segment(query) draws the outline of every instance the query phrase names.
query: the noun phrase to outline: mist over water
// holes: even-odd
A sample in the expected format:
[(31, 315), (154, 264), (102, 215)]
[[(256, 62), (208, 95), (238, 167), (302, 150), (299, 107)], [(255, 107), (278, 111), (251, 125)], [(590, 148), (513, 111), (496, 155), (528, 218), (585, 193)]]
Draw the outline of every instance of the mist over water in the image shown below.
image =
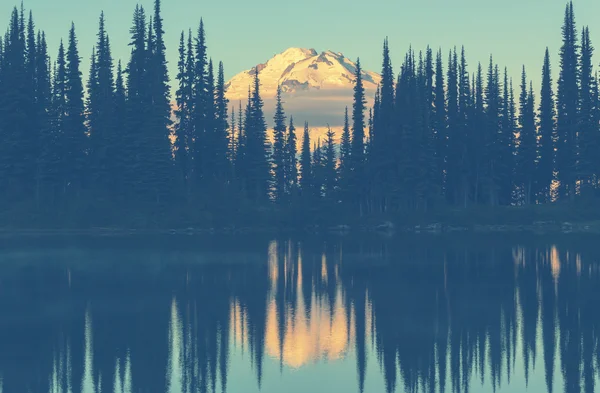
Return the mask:
[(30, 241), (1, 240), (0, 274), (0, 392), (120, 392), (402, 392), (594, 392), (599, 381), (600, 267), (594, 240), (538, 239), (449, 238), (425, 236), (406, 238), (347, 238), (297, 239), (238, 238), (85, 239)]

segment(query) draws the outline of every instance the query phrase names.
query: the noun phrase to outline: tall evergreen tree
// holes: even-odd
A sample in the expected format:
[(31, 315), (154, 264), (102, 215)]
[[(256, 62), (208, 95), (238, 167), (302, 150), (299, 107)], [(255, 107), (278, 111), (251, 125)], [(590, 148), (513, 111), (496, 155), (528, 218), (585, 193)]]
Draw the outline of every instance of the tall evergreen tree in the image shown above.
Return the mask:
[(542, 81), (540, 97), (540, 104), (538, 112), (538, 128), (539, 132), (538, 143), (538, 159), (536, 179), (537, 183), (538, 199), (539, 202), (550, 202), (552, 198), (551, 193), (551, 185), (554, 178), (554, 163), (555, 113), (554, 96), (552, 86), (551, 67), (548, 47), (546, 49), (544, 59), (544, 64), (542, 70)]
[(178, 168), (180, 181), (184, 192), (187, 192), (189, 165), (190, 165), (189, 154), (189, 145), (190, 139), (188, 134), (190, 121), (190, 102), (186, 63), (188, 53), (185, 43), (185, 35), (182, 30), (180, 37), (178, 68), (178, 72), (176, 78), (178, 81), (178, 88), (175, 94), (177, 107), (175, 111), (176, 120), (174, 132), (175, 132), (175, 161)]
[(308, 122), (305, 122), (304, 126), (304, 130), (302, 144), (300, 162), (300, 186), (303, 197), (306, 198), (310, 195), (313, 183), (313, 177), (310, 144), (310, 138)]
[(577, 129), (579, 96), (578, 77), (577, 39), (573, 9), (573, 3), (569, 2), (566, 7), (564, 21), (562, 29), (563, 44), (560, 50), (560, 71), (558, 80), (557, 101), (557, 131), (558, 139), (557, 144), (556, 167), (560, 183), (559, 188), (559, 197), (564, 198), (568, 197), (573, 198), (576, 192), (576, 179)]
[(447, 143), (446, 166), (446, 199), (452, 204), (460, 204), (460, 196), (459, 181), (460, 183), (459, 156), (460, 152), (458, 148), (457, 139), (457, 133), (460, 128), (459, 101), (459, 88), (458, 62), (456, 49), (449, 54), (447, 77), (447, 118), (446, 139)]
[[(372, 182), (374, 188), (375, 200), (370, 203), (377, 205), (375, 208), (381, 211), (386, 211), (394, 181), (394, 149), (395, 144), (394, 135), (395, 128), (394, 87), (394, 75), (390, 56), (388, 39), (386, 37), (383, 47), (382, 80), (378, 90), (376, 110), (373, 131), (369, 136), (370, 141), (369, 170), (373, 177)], [(346, 173), (341, 173), (342, 181), (341, 187), (347, 188), (347, 179), (350, 172), (346, 170), (348, 166), (345, 161), (353, 162), (350, 154), (344, 151), (341, 155), (342, 168)]]
[(525, 66), (523, 66), (521, 81), (521, 91), (519, 99), (519, 133), (517, 155), (517, 171), (516, 176), (521, 197), (519, 198), (523, 204), (531, 204), (534, 200), (534, 185), (536, 162), (536, 136), (533, 92), (528, 90)]
[(204, 115), (205, 123), (205, 127), (203, 139), (202, 151), (203, 167), (205, 172), (203, 180), (207, 188), (212, 188), (217, 181), (215, 172), (216, 170), (216, 164), (215, 135), (216, 137), (215, 128), (216, 122), (215, 97), (214, 93), (215, 89), (214, 71), (213, 66), (212, 59), (209, 58), (207, 69), (208, 71), (206, 81), (207, 96), (205, 101), (206, 111)]
[[(148, 167), (146, 173), (145, 185), (149, 193), (157, 204), (169, 195), (170, 183), (172, 176), (172, 149), (170, 139), (171, 111), (170, 100), (170, 90), (165, 51), (163, 22), (161, 14), (161, 0), (154, 0), (154, 14), (149, 31), (147, 50), (148, 63), (147, 68), (149, 87), (149, 114), (147, 130), (147, 153)], [(152, 27), (154, 32), (152, 37)]]
[(335, 134), (328, 125), (327, 136), (323, 161), (323, 173), (324, 197), (329, 203), (334, 202), (336, 192), (335, 191), (337, 181), (336, 164), (336, 157), (334, 143)]
[(283, 109), (281, 84), (277, 87), (276, 100), (276, 105), (274, 117), (274, 132), (273, 136), (274, 140), (273, 149), (274, 190), (274, 198), (277, 203), (281, 203), (284, 199), (285, 195), (285, 153), (286, 117)]
[(194, 89), (193, 130), (194, 130), (193, 143), (194, 181), (198, 185), (204, 177), (205, 171), (204, 164), (205, 158), (203, 155), (205, 152), (206, 136), (208, 125), (207, 115), (208, 111), (208, 101), (210, 96), (207, 84), (208, 80), (208, 66), (206, 40), (203, 21), (201, 18), (196, 40), (194, 83)]
[(350, 168), (351, 144), (351, 138), (349, 121), (348, 114), (348, 109), (346, 106), (344, 117), (344, 122), (341, 139), (340, 148), (340, 167), (341, 177), (347, 177), (349, 173), (347, 173)]
[(52, 99), (52, 93), (50, 67), (47, 44), (45, 33), (38, 32), (36, 43), (35, 71), (36, 77), (36, 115), (39, 137), (39, 154), (37, 160), (36, 193), (36, 199), (40, 200), (43, 193), (43, 198), (49, 206), (54, 206), (55, 201), (55, 197), (54, 193), (57, 181), (57, 166), (58, 154), (56, 142), (56, 137), (51, 127)]
[(124, 156), (126, 154), (123, 141), (123, 137), (126, 131), (127, 110), (125, 82), (123, 68), (119, 59), (117, 67), (117, 71), (115, 81), (115, 88), (113, 104), (113, 111), (114, 117), (112, 123), (113, 132), (112, 133), (112, 153), (111, 158), (114, 162), (111, 166), (113, 179), (111, 179), (117, 193), (116, 197), (123, 200), (124, 194), (124, 180), (122, 170), (126, 162)]
[(245, 132), (246, 154), (245, 161), (247, 166), (246, 171), (247, 189), (249, 200), (256, 202), (262, 202), (267, 201), (270, 178), (269, 157), (268, 153), (266, 133), (266, 124), (263, 111), (263, 101), (260, 95), (260, 89), (259, 70), (255, 67), (254, 74), (254, 84), (250, 101), (249, 112), (245, 126)]
[(229, 178), (228, 149), (229, 142), (228, 137), (228, 110), (229, 102), (226, 96), (226, 89), (224, 75), (224, 67), (222, 62), (219, 61), (217, 79), (215, 89), (215, 130), (214, 141), (216, 160), (216, 170), (217, 178), (220, 179), (221, 183), (228, 182)]
[(136, 6), (133, 16), (133, 21), (130, 29), (131, 39), (129, 46), (131, 46), (131, 54), (125, 71), (127, 91), (126, 111), (127, 115), (123, 134), (121, 139), (123, 147), (123, 159), (125, 163), (122, 175), (125, 188), (122, 192), (130, 198), (136, 197), (142, 190), (143, 171), (146, 167), (146, 159), (143, 151), (147, 107), (146, 100), (148, 87), (146, 69), (146, 18), (144, 8), (140, 6)]
[(83, 186), (86, 173), (86, 162), (87, 142), (84, 109), (83, 84), (80, 68), (80, 61), (74, 24), (72, 24), (69, 34), (68, 48), (66, 53), (65, 102), (65, 114), (63, 119), (62, 152), (63, 191), (71, 197), (78, 197)]
[(578, 131), (579, 141), (578, 145), (579, 149), (578, 153), (578, 176), (581, 183), (581, 192), (590, 192), (594, 185), (596, 176), (599, 169), (595, 166), (596, 160), (600, 146), (600, 132), (599, 125), (595, 118), (594, 113), (596, 105), (594, 93), (594, 80), (592, 56), (593, 56), (593, 47), (590, 40), (588, 27), (584, 27), (582, 32), (580, 65), (579, 70), (580, 74)]
[(350, 188), (356, 197), (355, 204), (361, 214), (363, 210), (362, 201), (363, 193), (362, 186), (364, 171), (364, 145), (365, 133), (364, 135), (365, 123), (364, 113), (366, 103), (365, 92), (362, 79), (362, 71), (359, 58), (356, 63), (352, 116), (353, 123), (352, 128), (351, 170), (352, 172)]
[(3, 58), (2, 77), (0, 89), (3, 92), (0, 97), (0, 127), (4, 136), (3, 142), (0, 146), (0, 180), (2, 184), (1, 189), (7, 203), (21, 199), (32, 192), (34, 167), (30, 166), (32, 141), (30, 132), (32, 127), (29, 109), (31, 105), (30, 99), (31, 95), (30, 85), (26, 71), (26, 49), (24, 25), (15, 6), (11, 15), (10, 24), (5, 39)]
[(447, 145), (446, 126), (446, 100), (444, 79), (442, 59), (442, 53), (440, 49), (436, 55), (435, 76), (434, 103), (432, 117), (432, 127), (435, 137), (435, 154), (434, 159), (436, 167), (436, 182), (442, 192), (444, 192), (446, 167), (446, 149)]
[(293, 122), (293, 118), (291, 115), (286, 140), (285, 152), (286, 158), (286, 194), (292, 197), (296, 195), (298, 184), (298, 174), (297, 151), (297, 140), (295, 132), (296, 130)]
[[(351, 173), (351, 151), (352, 147), (350, 126), (349, 122), (348, 109), (346, 106), (344, 116), (344, 122), (340, 144), (339, 180), (339, 186), (342, 202), (345, 203), (350, 199), (350, 192), (349, 188)], [(374, 171), (378, 170), (374, 166), (373, 160), (377, 160), (379, 157), (374, 157), (377, 152), (373, 153), (370, 157), (371, 169)]]
[(355, 75), (354, 96), (352, 118), (353, 122), (352, 131), (352, 147), (351, 160), (353, 164), (353, 170), (356, 171), (360, 170), (364, 161), (364, 142), (365, 136), (364, 132), (365, 124), (364, 114), (366, 102), (364, 87), (362, 81), (362, 70), (360, 64), (360, 59), (357, 58)]
[(487, 75), (487, 83), (485, 91), (486, 113), (486, 150), (487, 154), (486, 161), (486, 176), (485, 186), (489, 204), (494, 206), (508, 202), (499, 200), (503, 185), (503, 174), (501, 159), (505, 147), (504, 134), (502, 127), (502, 105), (500, 93), (499, 73), (495, 69), (491, 55)]
[(314, 144), (312, 158), (312, 170), (313, 178), (312, 191), (314, 199), (318, 201), (323, 197), (324, 185), (324, 163), (323, 150), (320, 138), (318, 138), (316, 143)]
[(98, 40), (96, 50), (97, 55), (95, 61), (92, 61), (92, 68), (90, 72), (88, 92), (90, 104), (86, 111), (89, 119), (90, 149), (90, 169), (89, 180), (93, 186), (96, 195), (111, 191), (116, 191), (114, 181), (118, 174), (118, 169), (114, 165), (117, 159), (114, 149), (119, 142), (116, 133), (114, 121), (114, 91), (113, 66), (108, 35), (105, 29), (104, 13), (101, 13), (99, 23)]

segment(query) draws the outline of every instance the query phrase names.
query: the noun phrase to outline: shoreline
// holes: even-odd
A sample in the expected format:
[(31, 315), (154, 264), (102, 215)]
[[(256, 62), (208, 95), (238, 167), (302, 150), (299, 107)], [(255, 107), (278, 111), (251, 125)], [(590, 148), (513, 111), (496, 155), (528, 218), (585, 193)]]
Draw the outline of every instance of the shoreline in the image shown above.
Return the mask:
[(436, 222), (430, 224), (408, 225), (398, 225), (388, 221), (384, 221), (378, 224), (369, 224), (349, 225), (343, 224), (328, 226), (313, 225), (301, 228), (287, 227), (239, 227), (233, 226), (218, 228), (195, 227), (181, 228), (123, 228), (113, 227), (69, 228), (0, 228), (0, 236), (4, 237), (17, 236), (79, 236), (83, 235), (92, 236), (143, 236), (166, 235), (181, 236), (220, 235), (287, 234), (322, 235), (330, 235), (379, 234), (387, 236), (395, 236), (405, 234), (433, 234), (437, 235), (461, 233), (468, 234), (491, 233), (528, 233), (541, 235), (548, 234), (564, 234), (577, 233), (600, 234), (600, 221), (573, 222), (569, 221), (538, 221), (527, 224), (472, 224), (466, 225)]

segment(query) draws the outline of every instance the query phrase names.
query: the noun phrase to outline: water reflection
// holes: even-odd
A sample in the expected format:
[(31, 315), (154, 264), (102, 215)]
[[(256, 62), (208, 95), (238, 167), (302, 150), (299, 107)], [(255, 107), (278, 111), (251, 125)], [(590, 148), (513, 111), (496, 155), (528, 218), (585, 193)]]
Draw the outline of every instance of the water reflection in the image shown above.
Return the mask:
[(66, 256), (63, 250), (3, 254), (0, 269), (0, 392), (94, 393), (99, 392), (246, 392), (311, 391), (330, 391), (332, 386), (345, 386), (339, 391), (374, 392), (464, 392), (475, 391), (594, 392), (600, 373), (600, 314), (597, 310), (600, 276), (594, 248), (551, 244), (522, 245), (489, 243), (456, 244), (430, 239), (398, 243), (391, 240), (337, 240), (315, 243), (287, 241), (258, 242), (255, 250), (242, 253), (197, 251), (142, 252), (119, 250), (107, 252), (83, 248)]

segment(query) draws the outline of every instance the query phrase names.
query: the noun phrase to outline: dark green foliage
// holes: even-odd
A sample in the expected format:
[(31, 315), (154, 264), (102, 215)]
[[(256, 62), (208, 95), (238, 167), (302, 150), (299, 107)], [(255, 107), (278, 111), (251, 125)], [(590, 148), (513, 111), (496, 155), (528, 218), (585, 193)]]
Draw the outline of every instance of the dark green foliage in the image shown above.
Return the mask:
[[(349, 188), (351, 173), (351, 150), (352, 146), (351, 141), (351, 136), (348, 113), (348, 109), (346, 106), (344, 116), (344, 122), (340, 144), (339, 178), (339, 183), (340, 197), (343, 203), (345, 203), (350, 199)], [(373, 155), (370, 155), (371, 170), (375, 172), (378, 170), (373, 167), (374, 166), (373, 162), (376, 158), (372, 150)], [(371, 141), (373, 141), (373, 137), (371, 137)]]
[(322, 165), (323, 167), (323, 189), (324, 197), (329, 203), (333, 203), (336, 193), (337, 174), (336, 169), (336, 157), (334, 145), (334, 140), (335, 134), (328, 125), (327, 137), (324, 148), (323, 161)]
[(364, 145), (365, 133), (364, 135), (365, 123), (364, 114), (366, 102), (364, 87), (362, 83), (362, 70), (360, 64), (360, 59), (357, 58), (355, 74), (354, 99), (352, 115), (353, 124), (352, 127), (352, 150), (351, 154), (352, 170), (355, 171), (360, 171), (364, 162)]
[(116, 134), (114, 94), (113, 66), (108, 35), (105, 30), (105, 21), (103, 12), (100, 17), (98, 39), (95, 53), (92, 57), (90, 75), (88, 85), (88, 104), (86, 109), (88, 120), (88, 126), (90, 138), (89, 149), (89, 171), (87, 179), (96, 197), (105, 197), (104, 193), (117, 191), (115, 182), (119, 169), (115, 167), (117, 156), (115, 149), (119, 142)]
[(223, 187), (230, 179), (230, 166), (227, 155), (229, 142), (228, 135), (228, 108), (229, 102), (225, 95), (226, 93), (224, 74), (224, 67), (222, 62), (219, 61), (217, 79), (215, 89), (215, 115), (214, 138), (213, 137), (215, 156), (215, 172), (218, 183)]
[(274, 117), (274, 132), (273, 136), (274, 140), (273, 147), (273, 157), (274, 185), (273, 189), (274, 195), (274, 199), (277, 203), (281, 203), (285, 198), (285, 185), (286, 181), (285, 170), (286, 153), (285, 151), (286, 123), (285, 125), (286, 117), (282, 106), (281, 87), (280, 84), (277, 89), (276, 102), (276, 107)]
[(311, 156), (310, 145), (310, 138), (308, 122), (305, 122), (304, 129), (300, 161), (300, 187), (302, 195), (305, 200), (310, 197), (311, 190), (313, 186), (313, 176)]
[(552, 84), (551, 70), (549, 52), (546, 48), (542, 73), (542, 84), (540, 98), (540, 104), (538, 112), (538, 131), (539, 135), (538, 142), (537, 172), (536, 177), (537, 190), (538, 194), (537, 199), (540, 203), (551, 201), (551, 184), (554, 178), (554, 150), (555, 126), (555, 105)]
[(356, 60), (355, 81), (353, 102), (352, 115), (352, 130), (351, 153), (350, 159), (351, 165), (350, 185), (355, 191), (354, 204), (361, 215), (364, 210), (363, 197), (364, 199), (364, 191), (365, 149), (364, 141), (365, 137), (364, 131), (365, 127), (365, 120), (364, 116), (366, 101), (364, 87), (362, 81), (362, 70), (360, 64), (360, 59)]
[(573, 9), (573, 3), (569, 2), (565, 11), (564, 23), (562, 29), (563, 44), (560, 50), (560, 71), (558, 80), (557, 101), (557, 144), (556, 167), (559, 183), (559, 198), (574, 198), (576, 191), (576, 154), (579, 94), (578, 81), (578, 74), (577, 37)]
[(325, 161), (324, 157), (324, 153), (320, 138), (319, 137), (316, 143), (315, 143), (313, 148), (312, 163), (312, 171), (313, 175), (312, 192), (313, 199), (316, 203), (323, 197), (324, 189), (325, 176), (324, 165)]
[(245, 179), (247, 196), (249, 200), (259, 204), (267, 201), (269, 196), (270, 170), (266, 131), (266, 124), (263, 111), (263, 103), (260, 93), (260, 88), (259, 71), (255, 67), (254, 74), (254, 84), (247, 110), (245, 126)]
[(518, 190), (520, 194), (518, 200), (525, 205), (534, 202), (535, 188), (536, 148), (536, 134), (534, 104), (533, 90), (532, 85), (527, 91), (527, 81), (525, 67), (523, 67), (521, 82), (521, 90), (519, 98), (519, 139), (518, 137), (517, 155), (518, 159), (515, 176), (517, 183)]
[(297, 139), (295, 131), (296, 131), (293, 121), (293, 117), (291, 116), (285, 143), (285, 148), (284, 152), (285, 158), (285, 179), (286, 183), (285, 187), (285, 191), (288, 198), (293, 198), (296, 196), (298, 187), (298, 173), (297, 150)]
[[(388, 39), (386, 37), (383, 48), (382, 81), (376, 95), (373, 118), (369, 138), (369, 170), (373, 175), (370, 181), (372, 210), (384, 212), (388, 209), (388, 205), (392, 199), (392, 191), (397, 180), (397, 175), (394, 150), (398, 141), (398, 136), (396, 130), (394, 78), (389, 49)], [(347, 172), (345, 161), (349, 161), (344, 157), (346, 151), (342, 151), (342, 170)], [(346, 200), (350, 194), (345, 183), (341, 185), (345, 190)], [(341, 176), (347, 178), (348, 174)]]
[(431, 126), (434, 134), (435, 146), (434, 162), (436, 167), (435, 176), (436, 183), (443, 193), (445, 188), (446, 168), (447, 132), (446, 101), (442, 57), (441, 49), (436, 55), (435, 75), (434, 106), (433, 104), (431, 119)]
[(589, 35), (589, 28), (585, 27), (582, 32), (580, 64), (579, 71), (580, 73), (578, 125), (578, 145), (579, 149), (578, 160), (578, 177), (581, 182), (582, 193), (588, 193), (592, 191), (596, 181), (596, 177), (600, 168), (596, 167), (598, 152), (600, 145), (600, 132), (595, 114), (597, 102), (596, 101), (592, 60), (593, 50)]
[(151, 19), (147, 19), (143, 7), (136, 5), (131, 29), (130, 54), (126, 67), (114, 66), (103, 13), (100, 17), (99, 28), (85, 90), (75, 29), (72, 25), (66, 46), (60, 43), (58, 55), (51, 68), (45, 33), (37, 32), (32, 13), (13, 9), (6, 34), (0, 38), (0, 198), (3, 207), (0, 217), (18, 216), (22, 223), (46, 222), (77, 226), (123, 225), (137, 227), (215, 225), (237, 222), (249, 223), (265, 215), (281, 215), (281, 222), (328, 222), (334, 217), (433, 215), (450, 209), (535, 204), (584, 195), (593, 198), (600, 182), (600, 95), (597, 77), (594, 73), (589, 28), (583, 28), (579, 47), (572, 2), (566, 6), (555, 109), (549, 52), (545, 53), (539, 106), (536, 114), (533, 87), (523, 72), (517, 106), (507, 69), (502, 76), (491, 56), (486, 76), (480, 64), (470, 75), (464, 48), (451, 50), (446, 71), (443, 66), (440, 48), (435, 59), (429, 46), (422, 52), (409, 49), (396, 77), (393, 72), (388, 40), (383, 40), (382, 80), (375, 94), (373, 106), (369, 108), (359, 59), (356, 64), (351, 117), (346, 107), (337, 157), (333, 131), (329, 128), (325, 142), (311, 140), (306, 122), (299, 157), (293, 118), (286, 125), (281, 86), (278, 90), (272, 145), (268, 138), (260, 87), (260, 67), (254, 68), (245, 109), (229, 110), (223, 64), (215, 70), (208, 55), (203, 19), (194, 40), (191, 31), (180, 35), (175, 111), (171, 107), (160, 0), (155, 0)]
[(64, 87), (65, 95), (65, 110), (62, 123), (61, 148), (63, 183), (63, 192), (71, 199), (78, 199), (81, 191), (85, 184), (86, 177), (88, 142), (86, 134), (84, 107), (82, 75), (80, 69), (80, 60), (74, 23), (69, 33), (69, 41), (66, 56), (65, 83)]
[(185, 36), (182, 30), (180, 38), (179, 54), (177, 79), (178, 81), (178, 88), (176, 92), (176, 103), (177, 107), (175, 111), (176, 120), (174, 132), (175, 134), (174, 152), (180, 185), (185, 194), (188, 195), (189, 176), (191, 160), (190, 157), (191, 133), (191, 111), (192, 107), (191, 94), (191, 87), (186, 66), (186, 62), (188, 54), (185, 42)]
[(206, 151), (206, 137), (210, 115), (208, 111), (208, 103), (210, 96), (207, 84), (208, 82), (208, 72), (207, 51), (203, 20), (201, 19), (196, 40), (194, 79), (194, 86), (193, 90), (194, 102), (192, 117), (193, 125), (193, 154), (193, 175), (196, 192), (200, 192), (198, 190), (205, 174), (205, 164), (206, 158), (204, 155)]

